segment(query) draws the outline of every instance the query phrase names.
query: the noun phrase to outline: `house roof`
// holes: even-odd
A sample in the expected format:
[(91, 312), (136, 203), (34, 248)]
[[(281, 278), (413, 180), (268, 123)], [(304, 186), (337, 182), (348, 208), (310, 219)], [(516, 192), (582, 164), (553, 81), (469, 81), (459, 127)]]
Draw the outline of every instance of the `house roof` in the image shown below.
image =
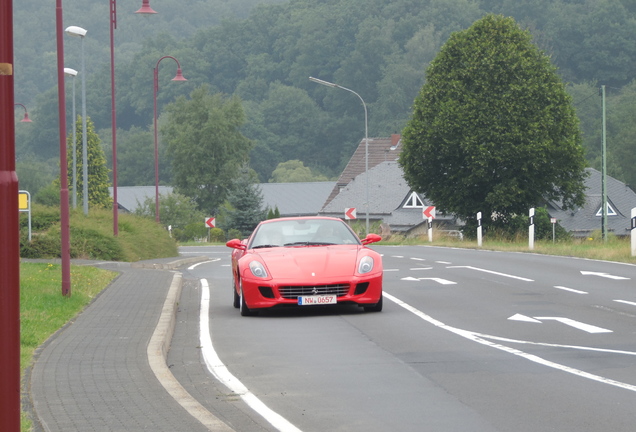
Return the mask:
[[(586, 171), (590, 174), (585, 182), (587, 199), (585, 203), (581, 208), (566, 210), (562, 209), (561, 204), (553, 202), (549, 203), (548, 211), (551, 216), (557, 219), (561, 226), (575, 235), (584, 236), (595, 230), (601, 230), (601, 218), (600, 210), (602, 205), (601, 172), (592, 168), (587, 168)], [(607, 230), (621, 236), (629, 235), (631, 228), (631, 209), (636, 207), (636, 193), (624, 183), (610, 176), (606, 176), (606, 188), (609, 207), (607, 219)]]
[[(152, 186), (118, 186), (117, 191), (118, 209), (128, 212), (133, 213), (136, 209), (142, 205), (147, 198), (155, 198), (156, 191), (154, 185)], [(172, 194), (173, 188), (169, 186), (159, 186), (159, 195)], [(113, 196), (113, 188), (109, 186), (109, 192), (111, 199)]]
[[(370, 169), (385, 161), (396, 161), (401, 150), (400, 134), (395, 134), (390, 137), (384, 138), (369, 138), (368, 153), (368, 167)], [(366, 170), (366, 144), (364, 138), (360, 143), (343, 171), (325, 202), (325, 206), (338, 195), (341, 189), (351, 182), (357, 176)]]
[(325, 201), (334, 187), (335, 182), (331, 181), (327, 182), (308, 182), (286, 183), (262, 183), (258, 185), (263, 195), (263, 207), (274, 209), (277, 207), (282, 216), (312, 216), (317, 215)]
[[(405, 201), (413, 192), (403, 176), (403, 172), (397, 161), (385, 161), (368, 170), (369, 186), (369, 218), (376, 220), (380, 219), (395, 231), (406, 231), (424, 222), (422, 207), (404, 208)], [(357, 217), (362, 220), (366, 215), (367, 173), (362, 172), (328, 203), (321, 209), (320, 214), (325, 216), (344, 217), (345, 208), (356, 208)], [(423, 196), (418, 194), (420, 200), (424, 206), (434, 205)], [(437, 215), (436, 220), (451, 220), (454, 218), (443, 215)]]

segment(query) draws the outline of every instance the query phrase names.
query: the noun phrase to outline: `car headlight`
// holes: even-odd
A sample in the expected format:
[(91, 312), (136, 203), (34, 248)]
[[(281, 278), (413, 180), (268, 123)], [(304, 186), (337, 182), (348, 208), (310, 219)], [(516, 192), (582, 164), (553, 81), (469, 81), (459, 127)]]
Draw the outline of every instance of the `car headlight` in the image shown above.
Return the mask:
[(358, 273), (363, 274), (369, 273), (369, 272), (373, 270), (374, 265), (374, 261), (372, 257), (370, 256), (364, 256), (360, 261), (358, 267)]
[(265, 268), (261, 262), (254, 260), (249, 263), (249, 266), (252, 273), (255, 277), (264, 278), (268, 276), (267, 272)]

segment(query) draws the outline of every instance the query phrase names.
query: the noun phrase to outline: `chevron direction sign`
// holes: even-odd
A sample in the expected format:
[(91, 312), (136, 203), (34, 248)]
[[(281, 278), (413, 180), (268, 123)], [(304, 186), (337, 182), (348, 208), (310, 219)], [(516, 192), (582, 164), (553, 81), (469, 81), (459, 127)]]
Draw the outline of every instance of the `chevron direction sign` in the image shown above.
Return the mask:
[(428, 206), (430, 207), (425, 207), (423, 210), (423, 215), (424, 219), (428, 219), (429, 218), (434, 219), (435, 217), (435, 206)]
[(356, 215), (356, 208), (345, 208), (345, 219), (348, 220), (352, 220), (357, 218)]

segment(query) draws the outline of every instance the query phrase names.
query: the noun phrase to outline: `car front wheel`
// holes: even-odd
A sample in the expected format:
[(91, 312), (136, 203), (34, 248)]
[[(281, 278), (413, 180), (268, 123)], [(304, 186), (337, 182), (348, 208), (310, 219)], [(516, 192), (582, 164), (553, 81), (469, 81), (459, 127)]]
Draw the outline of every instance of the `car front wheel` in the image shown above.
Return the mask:
[(243, 316), (252, 316), (257, 314), (257, 313), (249, 309), (246, 304), (243, 292), (242, 283), (240, 282), (240, 311), (240, 315)]
[(381, 312), (383, 307), (383, 297), (381, 296), (377, 304), (373, 305), (365, 306), (364, 307), (365, 312)]

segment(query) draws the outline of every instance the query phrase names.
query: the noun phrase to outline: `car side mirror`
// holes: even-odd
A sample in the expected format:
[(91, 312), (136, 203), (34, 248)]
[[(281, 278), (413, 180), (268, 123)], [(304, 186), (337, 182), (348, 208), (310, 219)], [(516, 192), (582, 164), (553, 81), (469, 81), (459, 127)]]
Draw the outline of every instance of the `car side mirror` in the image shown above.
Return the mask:
[(243, 250), (246, 250), (246, 244), (244, 244), (241, 240), (237, 239), (232, 239), (226, 243), (226, 246), (231, 248)]
[(382, 237), (376, 234), (370, 233), (365, 238), (361, 240), (362, 244), (365, 245), (372, 243), (378, 242), (382, 240)]

